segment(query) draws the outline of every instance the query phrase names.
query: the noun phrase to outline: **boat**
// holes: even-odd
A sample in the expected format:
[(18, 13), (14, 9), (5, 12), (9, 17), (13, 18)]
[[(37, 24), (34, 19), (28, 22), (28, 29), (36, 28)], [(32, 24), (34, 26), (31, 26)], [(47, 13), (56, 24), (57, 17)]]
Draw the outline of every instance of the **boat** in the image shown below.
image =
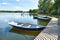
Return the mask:
[(10, 25), (17, 29), (17, 30), (22, 32), (23, 35), (24, 33), (27, 34), (36, 36), (37, 35), (46, 27), (44, 26), (39, 26), (34, 24), (28, 23), (19, 23), (12, 21), (13, 22), (9, 22), (9, 26)]
[(46, 16), (41, 16), (37, 18), (40, 19), (45, 20), (49, 20), (52, 19)]
[(38, 16), (33, 16), (34, 19), (38, 19)]
[(46, 20), (50, 20), (51, 18), (47, 16), (34, 16), (35, 19)]

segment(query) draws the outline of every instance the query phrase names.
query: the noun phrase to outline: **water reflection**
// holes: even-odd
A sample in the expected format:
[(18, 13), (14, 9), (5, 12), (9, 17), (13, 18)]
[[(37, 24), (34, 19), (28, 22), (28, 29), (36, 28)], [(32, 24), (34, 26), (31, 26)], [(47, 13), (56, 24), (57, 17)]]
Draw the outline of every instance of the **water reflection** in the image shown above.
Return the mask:
[[(37, 25), (41, 25), (41, 23), (43, 23), (43, 22), (37, 19), (33, 19), (33, 15), (29, 15), (29, 13), (24, 13), (23, 15), (22, 13), (0, 13), (0, 40), (33, 40), (35, 38), (35, 36), (30, 36), (30, 35), (17, 34), (17, 33), (11, 32), (12, 29), (12, 26), (9, 25), (8, 22), (10, 22), (10, 21), (16, 21), (16, 22), (27, 22), (27, 23), (37, 24)], [(43, 26), (44, 24), (42, 24)], [(14, 28), (13, 29), (15, 30)], [(38, 22), (39, 22), (39, 23)], [(45, 24), (46, 24), (46, 23)], [(10, 31), (10, 32), (9, 32)]]
[(36, 36), (43, 30), (27, 30), (19, 29), (14, 27), (9, 31), (11, 32), (20, 34), (32, 36)]
[(49, 22), (51, 20), (39, 20), (38, 18), (38, 23), (39, 25), (43, 25), (46, 26)]
[(11, 27), (7, 27), (3, 28), (0, 28), (0, 39), (3, 40), (32, 40), (36, 37), (35, 36), (31, 36), (27, 35), (19, 34), (11, 32), (8, 32), (13, 28)]

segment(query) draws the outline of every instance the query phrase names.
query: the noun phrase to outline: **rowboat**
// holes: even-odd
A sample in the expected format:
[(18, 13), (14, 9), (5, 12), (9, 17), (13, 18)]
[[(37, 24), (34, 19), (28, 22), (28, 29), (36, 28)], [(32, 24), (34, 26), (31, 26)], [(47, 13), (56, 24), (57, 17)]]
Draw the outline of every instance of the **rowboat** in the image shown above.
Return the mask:
[(29, 34), (30, 36), (30, 34), (35, 36), (39, 34), (45, 27), (46, 26), (40, 26), (42, 25), (39, 26), (34, 24), (28, 23), (20, 23), (12, 21), (13, 22), (9, 22), (9, 25), (13, 26), (15, 28), (19, 31), (23, 33), (21, 34), (26, 33), (24, 34)]
[(34, 16), (34, 19), (46, 20), (49, 20), (52, 19), (46, 16)]

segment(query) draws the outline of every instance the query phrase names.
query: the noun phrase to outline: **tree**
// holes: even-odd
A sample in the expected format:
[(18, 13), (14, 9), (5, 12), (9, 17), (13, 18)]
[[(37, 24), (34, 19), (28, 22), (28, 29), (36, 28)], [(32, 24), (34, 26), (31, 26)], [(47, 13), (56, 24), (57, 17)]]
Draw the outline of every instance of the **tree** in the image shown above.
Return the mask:
[(55, 0), (55, 5), (54, 3), (55, 9), (58, 15), (60, 15), (60, 0)]
[(30, 8), (29, 13), (37, 13), (38, 11), (38, 9), (31, 9)]
[(39, 6), (38, 4), (39, 9), (39, 13), (48, 14), (51, 12), (54, 2), (53, 4), (52, 0), (39, 0)]

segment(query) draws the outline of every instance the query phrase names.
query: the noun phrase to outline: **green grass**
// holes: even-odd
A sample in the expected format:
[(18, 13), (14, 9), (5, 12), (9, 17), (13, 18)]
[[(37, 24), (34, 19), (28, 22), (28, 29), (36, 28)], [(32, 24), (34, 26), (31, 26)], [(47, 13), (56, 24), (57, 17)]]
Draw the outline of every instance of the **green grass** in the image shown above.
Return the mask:
[(45, 15), (53, 17), (58, 18), (60, 17), (60, 15), (53, 15), (45, 14)]
[(60, 18), (60, 16), (58, 15), (51, 15), (51, 16), (56, 18)]
[(56, 15), (46, 14), (42, 14), (44, 15), (53, 17), (58, 18), (60, 18), (60, 15)]

